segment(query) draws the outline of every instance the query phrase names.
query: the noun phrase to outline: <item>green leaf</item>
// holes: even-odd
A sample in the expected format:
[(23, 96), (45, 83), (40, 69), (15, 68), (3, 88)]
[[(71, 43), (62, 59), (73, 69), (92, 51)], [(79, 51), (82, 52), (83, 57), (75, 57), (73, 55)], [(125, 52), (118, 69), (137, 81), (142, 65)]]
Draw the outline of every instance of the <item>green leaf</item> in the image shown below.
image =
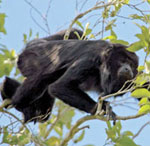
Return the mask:
[(86, 31), (89, 27), (90, 25), (89, 21), (87, 24), (86, 22), (85, 29)]
[(28, 132), (30, 131), (23, 129), (24, 130), (20, 131), (21, 132), (16, 134), (17, 136), (18, 143), (17, 144), (22, 146), (23, 145), (28, 144), (30, 141), (31, 137), (31, 133)]
[(80, 21), (79, 23), (78, 19), (75, 23), (83, 30), (84, 30), (84, 28), (81, 23)]
[(149, 82), (150, 80), (150, 75), (148, 74), (143, 73), (137, 76), (135, 81), (134, 81), (136, 84), (141, 86), (147, 82)]
[(115, 146), (137, 146), (131, 138), (124, 136), (118, 140)]
[(107, 126), (110, 131), (112, 128), (110, 121), (105, 122), (107, 123)]
[(71, 127), (71, 125), (72, 119), (75, 114), (74, 109), (71, 109), (67, 111), (66, 112), (63, 116), (62, 118), (61, 116), (61, 121), (65, 124), (68, 129), (72, 128)]
[(113, 41), (117, 38), (115, 36), (111, 35), (110, 36), (104, 37), (103, 40), (113, 40)]
[(12, 57), (15, 58), (16, 57), (16, 53), (14, 49), (12, 49), (11, 52), (10, 52)]
[(36, 36), (35, 38), (39, 38), (39, 31), (38, 33), (37, 31)]
[(76, 31), (73, 33), (76, 35), (79, 40), (81, 40), (81, 38), (78, 32)]
[(124, 134), (122, 135), (129, 136), (133, 136), (134, 134), (130, 131), (126, 131), (122, 133)]
[(139, 39), (144, 41), (145, 39), (143, 34), (136, 34), (136, 37)]
[(145, 67), (146, 73), (148, 73), (149, 75), (150, 71), (150, 61), (145, 61)]
[(141, 89), (137, 89), (131, 93), (131, 96), (134, 97), (139, 98), (146, 97), (150, 97), (150, 91), (148, 91), (148, 90), (144, 88), (139, 88)]
[(31, 38), (32, 34), (32, 29), (30, 29), (29, 34), (29, 38)]
[(138, 112), (139, 114), (148, 113), (150, 112), (150, 105), (149, 104), (145, 104), (147, 105), (144, 105), (140, 108)]
[(116, 130), (118, 130), (116, 125), (112, 127), (110, 122), (108, 121), (106, 122), (107, 124), (108, 129), (106, 129), (107, 139), (111, 139), (114, 143), (116, 141), (117, 137), (117, 135), (118, 131)]
[(147, 1), (150, 5), (150, 0), (148, 0)]
[(8, 132), (7, 127), (4, 127), (3, 130), (3, 141), (2, 139), (3, 143), (8, 143), (9, 139), (8, 138), (9, 133)]
[(92, 31), (92, 29), (88, 29), (90, 28), (86, 29), (85, 34), (85, 36), (88, 36)]
[(125, 45), (129, 45), (130, 44), (126, 41), (122, 40), (114, 40), (110, 41), (113, 43), (117, 43)]
[(95, 40), (95, 35), (94, 34), (90, 34), (89, 38), (92, 39), (90, 38), (94, 38)]
[(27, 42), (27, 35), (25, 34), (23, 34), (23, 41), (25, 45)]
[(111, 31), (111, 35), (115, 38), (113, 39), (117, 39), (117, 37), (116, 33), (112, 30)]
[(136, 14), (133, 14), (128, 16), (134, 19), (138, 19), (140, 20), (144, 17), (142, 16), (140, 16)]
[(43, 124), (39, 124), (39, 135), (43, 137), (44, 137), (47, 131), (47, 123), (41, 123)]
[(63, 125), (59, 123), (60, 124), (57, 124), (54, 128), (54, 129), (59, 136), (62, 136), (63, 134)]
[(137, 51), (143, 48), (144, 47), (145, 47), (144, 43), (141, 41), (139, 41), (134, 43), (128, 48), (127, 49), (128, 51), (133, 52)]
[(74, 143), (77, 143), (83, 140), (85, 134), (85, 130), (83, 130), (80, 136), (74, 140)]
[(114, 20), (109, 21), (108, 25), (105, 27), (106, 32), (107, 30), (111, 30), (112, 28), (112, 26), (117, 26), (114, 24), (116, 21), (116, 19), (112, 19)]
[(142, 71), (146, 68), (143, 66), (138, 66), (138, 70), (137, 68), (138, 72), (140, 72)]
[[(142, 25), (142, 26), (136, 23), (137, 26), (141, 29), (142, 33), (143, 36), (145, 41), (148, 42), (150, 41), (150, 39), (149, 28), (145, 27), (147, 26)], [(143, 40), (143, 39), (142, 38), (142, 40)]]
[(119, 137), (121, 132), (122, 126), (120, 121), (119, 121), (117, 122), (116, 123), (114, 126), (118, 135)]
[(6, 15), (4, 13), (0, 13), (0, 32), (3, 32), (1, 33), (6, 34), (6, 29), (4, 28), (5, 20)]
[(50, 146), (58, 146), (60, 143), (60, 139), (54, 136), (51, 137), (51, 138), (46, 141), (46, 144)]
[(142, 98), (139, 103), (140, 106), (150, 103), (148, 99), (149, 98), (144, 97), (146, 98)]

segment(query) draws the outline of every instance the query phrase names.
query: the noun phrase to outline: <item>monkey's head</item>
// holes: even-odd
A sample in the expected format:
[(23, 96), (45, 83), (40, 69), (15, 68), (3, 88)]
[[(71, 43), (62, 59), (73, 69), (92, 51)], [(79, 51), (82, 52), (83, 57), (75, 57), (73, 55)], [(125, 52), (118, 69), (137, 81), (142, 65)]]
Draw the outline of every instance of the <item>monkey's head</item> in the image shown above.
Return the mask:
[(124, 84), (127, 80), (131, 80), (132, 79), (137, 75), (138, 59), (137, 55), (134, 53), (130, 52), (125, 49), (128, 47), (120, 44), (113, 44), (113, 46), (107, 49), (106, 50), (107, 53), (104, 53), (103, 59), (103, 63), (101, 67), (101, 85), (103, 88), (105, 94), (108, 94), (117, 92)]

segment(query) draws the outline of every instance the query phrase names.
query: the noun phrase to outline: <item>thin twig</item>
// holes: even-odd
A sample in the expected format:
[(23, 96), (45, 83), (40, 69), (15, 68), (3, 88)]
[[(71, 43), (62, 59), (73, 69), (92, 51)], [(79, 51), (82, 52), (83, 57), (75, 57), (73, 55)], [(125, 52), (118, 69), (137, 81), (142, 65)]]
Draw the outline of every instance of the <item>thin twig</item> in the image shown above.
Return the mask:
[(116, 1), (112, 1), (105, 4), (101, 5), (100, 6), (96, 5), (93, 7), (84, 12), (77, 15), (73, 20), (65, 34), (64, 39), (68, 39), (72, 26), (74, 25), (76, 21), (84, 16), (89, 13), (95, 10), (96, 10), (106, 7), (113, 5), (117, 2)]
[[(32, 4), (32, 3), (27, 0), (23, 0), (31, 7), (30, 14), (32, 19), (35, 23), (36, 25), (40, 27), (43, 31), (50, 35), (50, 30), (47, 19), (49, 10), (50, 8), (51, 0), (49, 2), (49, 4), (44, 18), (43, 14)], [(33, 16), (32, 14), (32, 10), (33, 10), (44, 20), (46, 28), (48, 29), (46, 31), (36, 20)]]
[(150, 125), (150, 122), (148, 122), (144, 124), (139, 130), (133, 137), (134, 140), (142, 131), (147, 125)]

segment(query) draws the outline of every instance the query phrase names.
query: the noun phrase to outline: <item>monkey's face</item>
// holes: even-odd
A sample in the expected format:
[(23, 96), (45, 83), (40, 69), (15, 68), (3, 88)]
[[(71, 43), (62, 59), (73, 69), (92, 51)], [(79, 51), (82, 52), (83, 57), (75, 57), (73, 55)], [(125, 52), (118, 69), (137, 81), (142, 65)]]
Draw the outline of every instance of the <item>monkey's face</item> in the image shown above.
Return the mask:
[[(117, 92), (118, 90), (122, 88), (122, 87), (125, 83), (127, 81), (132, 79), (136, 76), (137, 72), (138, 62), (138, 58), (135, 53), (128, 52), (126, 49), (126, 46), (120, 45), (118, 44), (109, 51), (109, 55), (108, 53), (106, 58), (105, 56), (105, 60), (103, 60), (103, 63), (100, 70), (101, 70), (101, 85), (103, 88), (105, 94), (109, 94)], [(114, 49), (118, 49), (116, 50), (114, 52)], [(126, 87), (128, 84), (125, 86)]]

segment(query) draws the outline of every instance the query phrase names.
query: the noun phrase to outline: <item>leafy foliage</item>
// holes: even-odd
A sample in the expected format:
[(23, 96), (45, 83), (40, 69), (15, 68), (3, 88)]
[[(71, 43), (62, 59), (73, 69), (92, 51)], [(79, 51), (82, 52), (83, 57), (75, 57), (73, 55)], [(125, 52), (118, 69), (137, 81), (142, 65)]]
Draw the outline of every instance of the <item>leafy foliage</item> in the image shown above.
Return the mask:
[[(80, 37), (76, 31), (76, 34), (80, 40), (87, 39), (93, 39), (101, 35), (102, 39), (111, 41), (113, 43), (120, 43), (125, 45), (129, 45), (128, 42), (119, 38), (115, 30), (115, 28), (119, 27), (117, 22), (120, 16), (119, 14), (122, 10), (124, 6), (131, 7), (134, 11), (130, 16), (126, 16), (124, 20), (129, 19), (133, 20), (136, 22), (135, 24), (141, 32), (134, 35), (138, 40), (129, 46), (128, 50), (132, 52), (140, 51), (144, 51), (146, 57), (145, 58), (144, 65), (139, 66), (138, 69), (139, 74), (133, 82), (134, 84), (134, 89), (138, 88), (132, 92), (130, 96), (140, 99), (139, 106), (138, 114), (145, 114), (150, 113), (150, 91), (149, 84), (147, 88), (142, 87), (146, 84), (150, 82), (150, 61), (147, 59), (150, 54), (150, 14), (145, 13), (130, 2), (130, 0), (110, 0), (107, 2), (115, 2), (113, 5), (104, 6), (102, 11), (98, 10), (98, 18), (96, 23), (92, 27), (92, 23), (87, 22), (85, 23), (76, 18), (75, 24), (83, 30), (83, 36)], [(2, 137), (1, 144), (16, 145), (20, 146), (33, 143), (36, 145), (49, 146), (62, 146), (61, 144), (66, 137), (72, 142), (72, 145), (80, 145), (79, 143), (83, 140), (86, 134), (86, 130), (83, 128), (76, 127), (75, 131), (72, 135), (71, 130), (74, 125), (73, 119), (76, 114), (75, 110), (59, 101), (56, 102), (55, 108), (50, 118), (47, 122), (39, 124), (37, 133), (32, 132), (32, 129), (30, 129), (30, 125), (25, 125), (17, 118), (13, 112), (7, 112), (0, 108), (2, 115), (8, 114), (10, 121), (7, 125), (1, 126), (0, 135)], [(107, 127), (106, 131), (107, 137), (105, 145), (124, 146), (139, 146), (134, 142), (133, 138), (135, 135), (130, 131), (123, 131), (122, 126), (120, 121), (118, 121), (115, 126), (112, 126), (110, 122), (107, 122)], [(16, 65), (17, 55), (14, 49), (7, 49), (7, 47), (1, 44), (0, 47), (0, 77), (7, 75), (15, 76), (20, 75), (22, 80), (23, 77), (21, 76), (19, 70), (16, 69)], [(0, 34), (6, 34), (5, 22), (6, 14), (4, 13), (0, 13)], [(23, 41), (25, 45), (33, 36), (33, 31), (31, 28), (28, 33), (23, 33)], [(78, 18), (92, 12), (98, 8), (92, 8), (87, 11), (80, 14)], [(94, 28), (98, 26), (100, 32), (94, 35)], [(141, 1), (141, 3), (145, 3), (150, 5), (150, 0), (145, 1)], [(97, 1), (96, 5), (97, 7), (103, 3), (101, 1)], [(83, 146), (93, 146), (95, 145), (90, 144), (89, 144)], [(38, 33), (34, 36), (38, 38), (39, 34)], [(69, 145), (67, 141), (64, 146)], [(70, 132), (71, 137), (67, 137)], [(47, 21), (45, 21), (46, 26), (47, 25)], [(44, 15), (44, 21), (46, 18)], [(14, 69), (16, 70), (14, 74)], [(75, 136), (76, 132), (78, 134)]]
[(6, 34), (6, 29), (4, 27), (5, 21), (5, 17), (6, 17), (5, 13), (0, 13), (0, 32), (4, 34)]
[(122, 127), (120, 121), (118, 121), (115, 126), (111, 126), (110, 122), (107, 122), (107, 126), (108, 128), (106, 130), (107, 136), (107, 140), (110, 140), (113, 144), (115, 146), (139, 146), (135, 144), (131, 137), (133, 136), (133, 133), (129, 131), (124, 131), (122, 134), (121, 131)]
[(15, 52), (15, 50), (13, 50), (9, 51), (8, 49), (4, 48), (0, 48), (0, 71), (1, 69), (0, 73), (0, 77), (2, 77), (4, 75), (10, 75), (11, 72), (15, 65), (15, 62), (17, 58), (17, 56)]

